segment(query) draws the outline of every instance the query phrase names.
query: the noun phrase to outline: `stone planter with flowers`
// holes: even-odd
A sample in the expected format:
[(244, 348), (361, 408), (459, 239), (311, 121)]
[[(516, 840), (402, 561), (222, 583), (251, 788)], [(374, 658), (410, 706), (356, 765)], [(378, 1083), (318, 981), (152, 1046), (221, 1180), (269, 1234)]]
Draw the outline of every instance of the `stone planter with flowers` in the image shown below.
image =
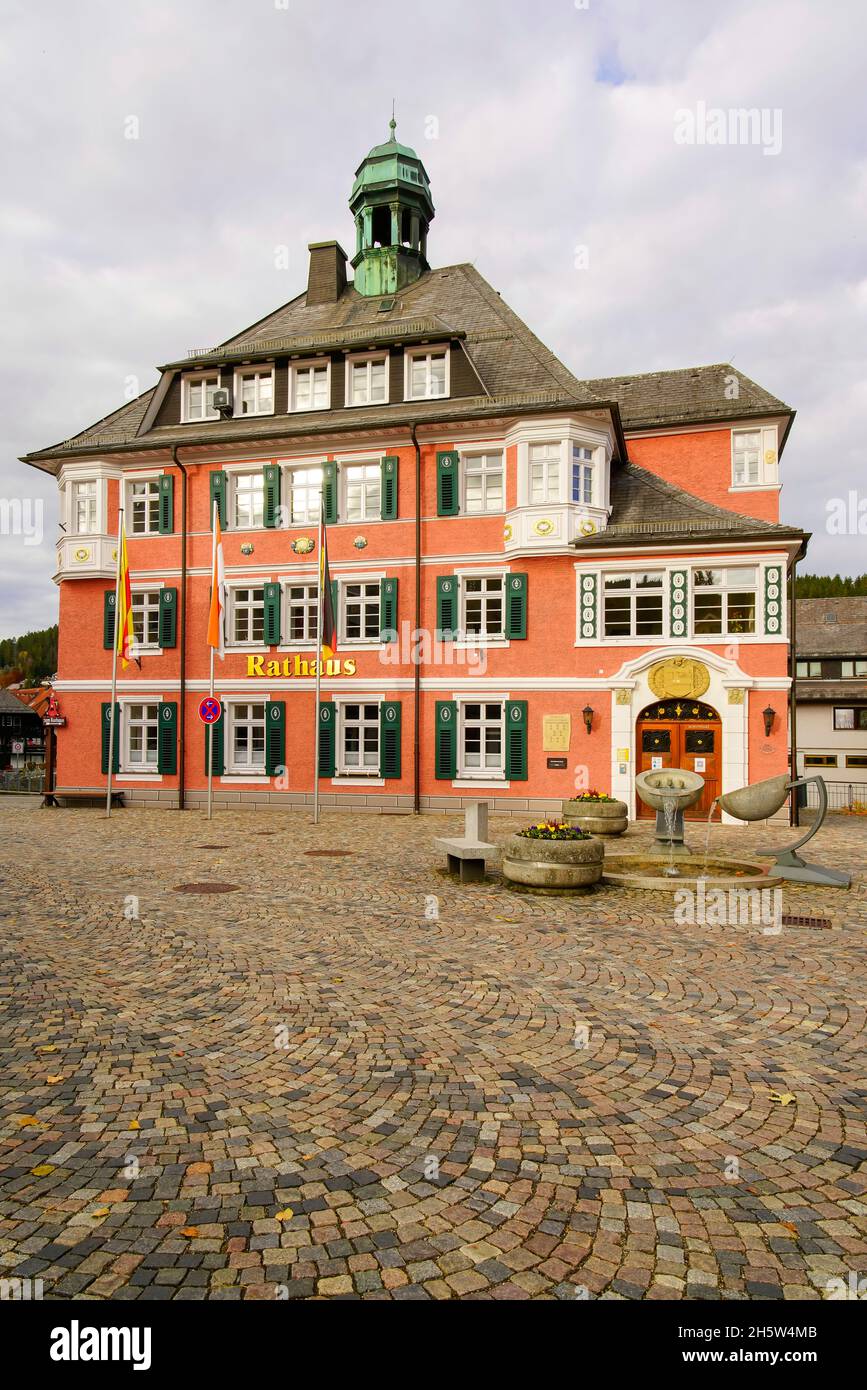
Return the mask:
[(604, 848), (603, 843), (580, 828), (561, 821), (538, 822), (509, 837), (504, 846), (502, 867), (505, 877), (514, 882), (537, 888), (574, 889), (588, 888), (600, 880), (603, 866)]
[(563, 802), (563, 817), (567, 824), (575, 825), (595, 835), (620, 835), (628, 828), (628, 809), (626, 804), (607, 795), (594, 790), (588, 790), (577, 797)]

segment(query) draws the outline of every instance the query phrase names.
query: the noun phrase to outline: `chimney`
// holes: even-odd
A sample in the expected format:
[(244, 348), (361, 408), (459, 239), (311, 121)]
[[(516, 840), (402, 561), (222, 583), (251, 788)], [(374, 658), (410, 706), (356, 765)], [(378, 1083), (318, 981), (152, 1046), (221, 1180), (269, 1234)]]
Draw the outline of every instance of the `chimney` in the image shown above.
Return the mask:
[(336, 241), (309, 243), (310, 261), (306, 301), (307, 305), (336, 303), (347, 285), (346, 268), (347, 254)]

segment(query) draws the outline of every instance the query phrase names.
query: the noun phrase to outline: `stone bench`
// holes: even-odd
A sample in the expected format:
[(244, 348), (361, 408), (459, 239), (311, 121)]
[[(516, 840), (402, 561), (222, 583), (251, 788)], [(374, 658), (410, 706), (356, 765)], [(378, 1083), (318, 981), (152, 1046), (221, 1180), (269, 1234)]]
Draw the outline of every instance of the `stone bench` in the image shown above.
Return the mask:
[[(42, 807), (52, 807), (57, 808), (62, 801), (68, 804), (106, 804), (106, 793), (98, 791), (89, 791), (56, 789), (43, 795)], [(124, 791), (112, 791), (111, 795), (111, 805), (120, 807), (124, 806)]]
[(478, 882), (484, 879), (486, 868), (486, 859), (497, 851), (497, 846), (488, 841), (488, 804), (483, 802), (473, 803), (465, 809), (465, 821), (464, 836), (460, 838), (439, 837), (435, 841), (436, 847), (446, 852), (448, 872), (459, 876), (461, 882)]

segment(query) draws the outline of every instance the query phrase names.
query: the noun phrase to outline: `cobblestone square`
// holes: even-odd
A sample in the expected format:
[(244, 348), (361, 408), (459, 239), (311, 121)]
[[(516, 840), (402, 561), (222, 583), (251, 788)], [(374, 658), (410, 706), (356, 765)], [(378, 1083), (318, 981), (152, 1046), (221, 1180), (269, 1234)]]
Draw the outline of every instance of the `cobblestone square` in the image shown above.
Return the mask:
[[(443, 874), (433, 836), (459, 832), (457, 817), (327, 814), (317, 830), (306, 813), (222, 810), (210, 824), (197, 812), (45, 810), (27, 798), (0, 801), (3, 954), (0, 1274), (42, 1281), (44, 1297), (98, 1299), (821, 1299), (831, 1281), (867, 1272), (864, 1030), (867, 821), (836, 817), (810, 847), (813, 858), (857, 874), (850, 892), (786, 886), (784, 913), (829, 922), (768, 933), (760, 925), (678, 926), (669, 896), (607, 888), (566, 900), (510, 890), (496, 872), (484, 884), (460, 886)], [(743, 852), (792, 838), (786, 829), (715, 828), (714, 849)], [(632, 827), (617, 849), (648, 848), (649, 829)], [(232, 885), (225, 894), (178, 891), (197, 884)], [(492, 819), (492, 838), (502, 840), (516, 822)]]

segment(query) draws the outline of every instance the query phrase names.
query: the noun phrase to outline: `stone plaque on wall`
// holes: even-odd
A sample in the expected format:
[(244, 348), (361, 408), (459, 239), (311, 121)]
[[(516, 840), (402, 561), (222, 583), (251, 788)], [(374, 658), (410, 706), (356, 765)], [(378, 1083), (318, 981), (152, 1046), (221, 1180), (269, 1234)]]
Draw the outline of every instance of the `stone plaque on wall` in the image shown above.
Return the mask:
[(547, 715), (543, 717), (543, 751), (550, 752), (568, 751), (570, 746), (571, 732), (571, 717), (568, 713), (561, 715)]

